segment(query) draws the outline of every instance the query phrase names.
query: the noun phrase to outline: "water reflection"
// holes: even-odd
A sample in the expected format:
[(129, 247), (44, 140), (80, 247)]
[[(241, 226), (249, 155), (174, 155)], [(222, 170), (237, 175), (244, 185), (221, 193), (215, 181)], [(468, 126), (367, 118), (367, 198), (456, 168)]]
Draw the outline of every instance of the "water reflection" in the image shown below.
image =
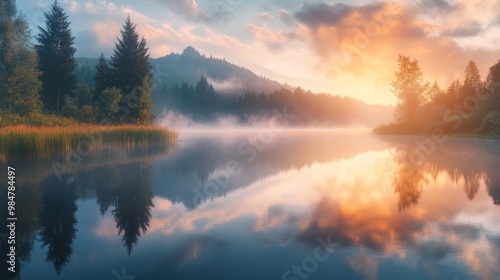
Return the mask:
[[(423, 157), (418, 165), (412, 163), (419, 149), (416, 138), (400, 137), (378, 137), (362, 134), (324, 132), (298, 133), (284, 132), (279, 134), (251, 159), (238, 148), (254, 134), (230, 135), (192, 135), (183, 137), (179, 148), (163, 157), (123, 158), (103, 164), (93, 162), (64, 176), (60, 182), (55, 175), (41, 175), (42, 179), (21, 181), (18, 195), (20, 220), (19, 238), (23, 245), (19, 260), (24, 263), (22, 280), (42, 276), (46, 279), (111, 279), (110, 270), (126, 266), (128, 273), (142, 279), (281, 279), (284, 272), (313, 255), (320, 237), (340, 246), (308, 276), (313, 279), (495, 279), (500, 272), (500, 228), (498, 224), (500, 189), (498, 168), (500, 161), (498, 142), (466, 139), (448, 139), (446, 143)], [(230, 160), (237, 162), (242, 170), (229, 176), (227, 186), (208, 200), (196, 200), (196, 191), (224, 175), (224, 168)]]
[(409, 160), (410, 155), (415, 154), (416, 148), (410, 145), (406, 145), (401, 147), (398, 147), (394, 153), (394, 162), (398, 165), (394, 173), (392, 182), (395, 190), (399, 197), (398, 202), (398, 210), (401, 211), (417, 204), (419, 200), (425, 185), (429, 184), (429, 180), (425, 178), (423, 169), (418, 165), (411, 164)]
[(116, 208), (112, 211), (119, 235), (122, 235), (122, 240), (130, 256), (133, 245), (136, 245), (141, 234), (146, 232), (150, 222), (151, 216), (151, 208), (154, 206), (152, 200), (154, 195), (152, 190), (151, 181), (151, 164), (139, 164), (137, 165), (128, 165), (120, 170), (123, 181), (120, 187), (115, 188), (115, 192), (111, 195), (113, 203), (111, 204)]
[(468, 199), (473, 200), (479, 191), (481, 184), (485, 185), (489, 194), (492, 198), (494, 204), (499, 205), (500, 176), (498, 170), (500, 163), (500, 148), (496, 141), (471, 139), (452, 139), (447, 141), (445, 146), (438, 147), (427, 154), (421, 153), (417, 162), (413, 158), (422, 150), (418, 144), (419, 140), (400, 138), (387, 139), (396, 145), (393, 159), (398, 165), (398, 169), (394, 172), (393, 181), (396, 192), (400, 195), (399, 209), (403, 210), (417, 204), (424, 188), (432, 184), (428, 177), (435, 181), (438, 175), (442, 172), (446, 173), (454, 184), (461, 184)]
[[(57, 275), (61, 274), (65, 265), (70, 262), (73, 254), (73, 243), (78, 231), (78, 221), (76, 217), (79, 200), (95, 198), (103, 216), (109, 207), (113, 207), (112, 214), (116, 223), (117, 234), (122, 236), (123, 244), (129, 255), (141, 234), (147, 231), (151, 217), (151, 209), (153, 205), (152, 175), (151, 160), (161, 154), (165, 155), (165, 146), (158, 150), (152, 150), (149, 146), (147, 150), (136, 149), (120, 155), (117, 150), (105, 151), (97, 156), (93, 155), (76, 167), (59, 176), (55, 174), (54, 170), (40, 162), (15, 163), (16, 171), (20, 178), (16, 182), (16, 213), (18, 220), (16, 224), (16, 245), (17, 268), (15, 274), (2, 270), (0, 279), (20, 279), (22, 267), (31, 261), (31, 252), (38, 236), (40, 247), (46, 251), (45, 260), (51, 263)], [(0, 260), (5, 264), (8, 247), (2, 244)], [(2, 203), (7, 206), (6, 193), (7, 189), (2, 187), (1, 192)], [(7, 217), (7, 212), (3, 206), (0, 211), (3, 222)], [(30, 176), (20, 175), (35, 172)], [(5, 171), (4, 164), (0, 164)], [(62, 159), (50, 159), (56, 161)]]
[(42, 200), (43, 206), (40, 212), (40, 228), (39, 233), (42, 247), (48, 246), (46, 261), (51, 262), (56, 270), (57, 274), (60, 274), (62, 268), (69, 260), (73, 252), (72, 245), (77, 232), (76, 227), (77, 222), (75, 215), (77, 208), (76, 201), (78, 197), (77, 192), (77, 183), (69, 181), (69, 177), (62, 181), (58, 180), (57, 176), (53, 175), (42, 181), (40, 187), (43, 193), (43, 198)]
[(216, 196), (222, 197), (233, 191), (250, 185), (254, 182), (287, 170), (306, 168), (312, 164), (344, 159), (366, 151), (387, 149), (391, 145), (385, 141), (360, 133), (327, 131), (284, 131), (273, 135), (270, 141), (252, 147), (249, 143), (257, 140), (259, 131), (236, 133), (197, 134), (185, 136), (179, 149), (166, 158), (157, 160), (154, 164), (155, 170), (153, 180), (156, 194), (174, 202), (180, 202), (188, 208), (193, 209), (205, 201), (196, 199), (196, 190), (203, 191), (206, 186), (216, 181), (224, 172), (229, 162), (236, 162), (242, 171), (237, 174), (231, 174), (229, 185), (223, 188), (219, 188), (219, 192)]

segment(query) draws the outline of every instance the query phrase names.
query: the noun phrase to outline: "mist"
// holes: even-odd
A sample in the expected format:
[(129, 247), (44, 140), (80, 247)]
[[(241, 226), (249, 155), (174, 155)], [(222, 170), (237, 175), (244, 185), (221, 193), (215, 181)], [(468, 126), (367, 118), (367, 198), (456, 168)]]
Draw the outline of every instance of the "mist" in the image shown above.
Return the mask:
[(155, 124), (162, 127), (166, 127), (180, 131), (218, 131), (222, 130), (235, 131), (247, 131), (265, 129), (271, 129), (275, 131), (286, 130), (300, 130), (304, 131), (311, 130), (344, 130), (366, 132), (371, 131), (373, 126), (361, 123), (355, 123), (340, 125), (311, 124), (305, 125), (299, 125), (293, 124), (293, 115), (287, 117), (286, 113), (277, 113), (272, 116), (263, 116), (255, 115), (249, 116), (246, 120), (242, 121), (238, 116), (232, 115), (228, 115), (220, 116), (212, 120), (196, 120), (193, 116), (177, 112), (169, 109), (165, 109), (162, 114), (158, 116)]

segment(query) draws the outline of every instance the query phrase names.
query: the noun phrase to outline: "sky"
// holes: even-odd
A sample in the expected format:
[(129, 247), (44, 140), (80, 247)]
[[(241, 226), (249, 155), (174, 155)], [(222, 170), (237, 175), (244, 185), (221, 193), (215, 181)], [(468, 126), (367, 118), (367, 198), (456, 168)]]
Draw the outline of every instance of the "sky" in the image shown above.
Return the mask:
[[(444, 0), (368, 1), (236, 0), (58, 0), (69, 16), (77, 50), (76, 57), (97, 57), (102, 53), (107, 56), (111, 55), (121, 27), (127, 15), (131, 17), (139, 32), (146, 40), (152, 57), (161, 57), (173, 52), (180, 53), (188, 46), (192, 46), (204, 55), (222, 58), (274, 80), (318, 92), (350, 96), (370, 103), (393, 104), (397, 101), (391, 91), (390, 83), (397, 68), (398, 54), (406, 55), (419, 60), (426, 81), (436, 82), (444, 89), (455, 79), (463, 79), (463, 73), (468, 61), (475, 60), (484, 79), (487, 75), (488, 69), (500, 59), (500, 13), (500, 0)], [(30, 23), (34, 35), (44, 23), (44, 11), (48, 10), (54, 0), (36, 0), (32, 1), (17, 1), (18, 9), (24, 13)]]

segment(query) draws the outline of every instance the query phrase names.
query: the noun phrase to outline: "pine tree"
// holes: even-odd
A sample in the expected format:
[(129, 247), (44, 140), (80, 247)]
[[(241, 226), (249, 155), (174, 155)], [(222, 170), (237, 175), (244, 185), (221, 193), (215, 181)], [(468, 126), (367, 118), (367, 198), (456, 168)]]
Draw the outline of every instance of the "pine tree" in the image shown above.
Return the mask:
[(141, 101), (148, 98), (143, 98), (140, 94), (144, 93), (144, 81), (151, 78), (151, 66), (149, 62), (149, 54), (144, 37), (140, 40), (135, 26), (128, 16), (121, 32), (122, 37), (118, 39), (110, 62), (112, 69), (113, 85), (122, 91), (122, 101), (120, 106), (128, 106), (130, 110), (130, 114), (124, 121), (130, 123), (136, 123), (139, 117), (138, 106)]
[(474, 96), (482, 88), (481, 77), (478, 68), (474, 61), (471, 60), (466, 67), (465, 72), (464, 70), (465, 77), (462, 89), (461, 89), (459, 102), (462, 103), (469, 97)]
[(5, 110), (10, 113), (17, 113), (23, 115), (32, 115), (41, 112), (41, 103), (39, 93), (41, 85), (39, 78), (40, 73), (37, 68), (38, 58), (30, 42), (30, 32), (27, 21), (23, 15), (17, 13), (16, 5), (14, 0), (2, 0), (0, 3), (0, 109)]
[(43, 85), (41, 93), (45, 108), (50, 112), (59, 111), (63, 107), (67, 96), (73, 95), (77, 80), (75, 75), (76, 63), (74, 56), (76, 49), (73, 47), (74, 39), (69, 28), (70, 24), (68, 17), (56, 0), (51, 8), (50, 12), (45, 13), (45, 28), (39, 27), (40, 33), (37, 37), (38, 45), (36, 46), (40, 60), (39, 67), (42, 73), (41, 78)]
[(103, 92), (107, 89), (113, 86), (111, 69), (108, 63), (103, 54), (101, 55), (96, 66), (96, 73), (94, 77), (95, 84), (95, 88), (93, 96), (93, 101), (96, 102), (99, 100)]

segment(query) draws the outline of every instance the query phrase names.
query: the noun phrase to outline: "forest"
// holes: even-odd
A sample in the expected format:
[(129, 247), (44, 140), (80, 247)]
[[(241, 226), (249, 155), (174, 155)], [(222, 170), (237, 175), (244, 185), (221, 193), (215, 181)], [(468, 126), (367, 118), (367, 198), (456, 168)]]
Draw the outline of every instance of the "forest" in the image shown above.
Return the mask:
[(393, 123), (377, 127), (374, 131), (380, 134), (423, 134), (440, 135), (444, 134), (467, 135), (477, 135), (493, 137), (500, 137), (500, 60), (490, 67), (486, 79), (482, 79), (476, 63), (471, 60), (465, 67), (463, 80), (458, 79), (454, 81), (445, 89), (441, 89), (437, 82), (431, 83), (424, 81), (422, 70), (417, 60), (403, 55), (399, 55), (398, 62), (399, 67), (391, 84), (393, 92), (398, 99)]
[(45, 27), (39, 27), (39, 33), (35, 35), (36, 45), (32, 46), (31, 35), (25, 16), (16, 9), (15, 0), (1, 1), (0, 12), (0, 33), (2, 40), (0, 47), (0, 126), (18, 125), (49, 126), (65, 126), (77, 123), (98, 123), (104, 125), (120, 124), (141, 125), (152, 125), (151, 100), (152, 79), (149, 52), (144, 38), (140, 39), (135, 26), (129, 16), (125, 22), (109, 62), (102, 57), (97, 66), (95, 78), (95, 88), (91, 88), (83, 82), (78, 80), (75, 72), (77, 65), (74, 55), (76, 51), (67, 14), (56, 0), (45, 14)]
[(241, 124), (249, 123), (256, 118), (269, 119), (278, 114), (285, 113), (294, 117), (282, 121), (281, 125), (299, 126), (303, 125), (314, 126), (334, 126), (357, 125), (374, 126), (385, 120), (390, 120), (392, 113), (392, 107), (381, 105), (370, 105), (352, 98), (327, 94), (316, 94), (298, 87), (294, 89), (290, 89), (283, 87), (268, 93), (263, 92), (257, 93), (253, 91), (239, 94), (220, 94), (215, 91), (213, 85), (209, 83), (206, 77), (202, 76), (194, 87), (184, 82), (180, 85), (168, 86), (164, 84), (153, 89), (154, 113), (159, 116), (166, 110), (172, 110), (191, 117), (195, 120), (207, 122), (213, 121), (223, 116), (236, 116)]

